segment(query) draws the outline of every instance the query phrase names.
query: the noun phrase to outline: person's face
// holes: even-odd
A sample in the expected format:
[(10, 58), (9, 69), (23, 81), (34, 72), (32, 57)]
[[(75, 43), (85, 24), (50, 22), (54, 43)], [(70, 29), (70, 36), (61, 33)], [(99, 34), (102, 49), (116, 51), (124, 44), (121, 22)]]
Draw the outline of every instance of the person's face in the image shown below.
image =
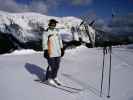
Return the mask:
[(55, 28), (56, 27), (56, 23), (50, 23), (49, 27), (51, 28)]

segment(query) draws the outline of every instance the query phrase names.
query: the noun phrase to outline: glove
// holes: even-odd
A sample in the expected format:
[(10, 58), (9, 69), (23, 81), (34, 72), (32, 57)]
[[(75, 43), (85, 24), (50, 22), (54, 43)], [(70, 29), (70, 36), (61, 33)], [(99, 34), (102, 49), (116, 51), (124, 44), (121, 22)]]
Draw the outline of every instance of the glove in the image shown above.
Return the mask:
[(49, 57), (48, 50), (44, 50), (44, 56), (47, 60)]
[(63, 57), (65, 52), (65, 51), (62, 47), (61, 49), (61, 57)]

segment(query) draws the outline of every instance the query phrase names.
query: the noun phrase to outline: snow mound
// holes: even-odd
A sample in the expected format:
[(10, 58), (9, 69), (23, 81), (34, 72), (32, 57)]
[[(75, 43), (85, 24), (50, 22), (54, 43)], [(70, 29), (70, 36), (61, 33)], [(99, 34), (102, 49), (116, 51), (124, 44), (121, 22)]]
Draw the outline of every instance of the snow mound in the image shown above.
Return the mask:
[[(16, 50), (9, 54), (5, 54), (2, 56), (15, 55), (26, 55), (38, 53), (42, 53), (42, 51), (38, 52), (31, 49), (24, 49), (20, 50)], [(88, 49), (88, 48), (82, 45), (80, 46), (79, 46), (73, 49), (67, 49), (66, 52), (68, 52), (72, 54), (74, 54), (83, 50)]]
[(9, 54), (4, 54), (4, 56), (11, 55), (26, 55), (30, 54), (39, 53), (33, 50), (29, 49), (25, 50), (27, 49), (22, 49), (24, 50), (16, 50), (13, 52)]
[(73, 49), (69, 49), (65, 51), (71, 54), (77, 54), (75, 53), (80, 52), (86, 49), (88, 49), (86, 46), (83, 45), (79, 46)]

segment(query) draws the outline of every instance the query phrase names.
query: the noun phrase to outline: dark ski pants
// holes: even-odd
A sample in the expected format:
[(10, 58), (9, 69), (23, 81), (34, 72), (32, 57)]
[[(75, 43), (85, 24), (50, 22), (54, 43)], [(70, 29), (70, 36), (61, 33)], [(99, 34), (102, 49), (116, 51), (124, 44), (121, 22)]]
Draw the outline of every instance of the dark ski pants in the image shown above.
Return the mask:
[(48, 61), (48, 65), (46, 73), (46, 80), (51, 79), (52, 79), (56, 78), (60, 64), (60, 57), (51, 57), (53, 58), (48, 58), (47, 61)]

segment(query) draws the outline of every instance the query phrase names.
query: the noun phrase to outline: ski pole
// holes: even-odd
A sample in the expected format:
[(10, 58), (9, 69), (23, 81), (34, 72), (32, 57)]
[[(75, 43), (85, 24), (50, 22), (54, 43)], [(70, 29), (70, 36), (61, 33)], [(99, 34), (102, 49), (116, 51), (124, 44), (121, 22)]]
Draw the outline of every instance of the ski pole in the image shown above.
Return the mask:
[(104, 47), (103, 50), (103, 61), (102, 74), (101, 84), (100, 97), (102, 97), (102, 95), (103, 83), (104, 71), (105, 63), (105, 59), (106, 47)]
[(112, 46), (109, 47), (110, 59), (110, 63), (109, 70), (109, 74), (108, 87), (108, 93), (107, 98), (110, 98), (110, 92), (111, 80), (111, 71), (112, 63), (111, 65), (112, 59), (111, 55), (112, 53)]

